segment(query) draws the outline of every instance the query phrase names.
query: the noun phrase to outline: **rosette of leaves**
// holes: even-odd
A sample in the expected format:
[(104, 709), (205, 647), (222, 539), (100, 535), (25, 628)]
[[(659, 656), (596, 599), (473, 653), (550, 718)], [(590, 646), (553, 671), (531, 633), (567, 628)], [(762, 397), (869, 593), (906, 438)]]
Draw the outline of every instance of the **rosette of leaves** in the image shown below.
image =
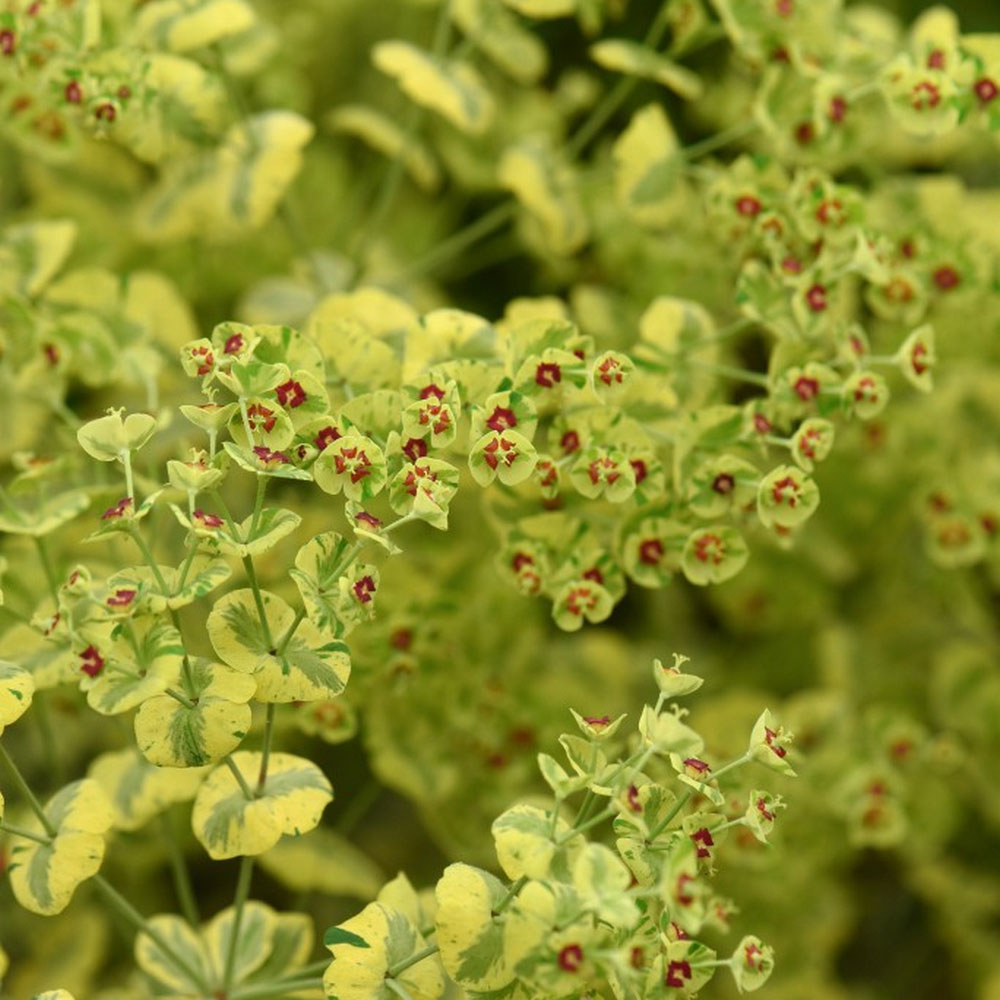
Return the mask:
[(255, 696), (258, 701), (273, 702), (309, 701), (334, 697), (344, 691), (350, 672), (350, 657), (346, 644), (308, 620), (298, 618), (287, 602), (264, 590), (260, 595), (262, 611), (258, 609), (254, 592), (248, 588), (231, 592), (216, 602), (206, 624), (208, 635), (217, 654), (223, 662), (241, 673), (252, 675), (257, 685)]
[(265, 989), (278, 983), (300, 981), (313, 945), (312, 920), (304, 913), (278, 912), (262, 902), (248, 900), (238, 912), (230, 906), (199, 927), (193, 927), (179, 917), (169, 914), (156, 915), (147, 919), (147, 929), (137, 936), (134, 949), (136, 964), (155, 989), (180, 996), (199, 996), (223, 989), (224, 982), (233, 990)]

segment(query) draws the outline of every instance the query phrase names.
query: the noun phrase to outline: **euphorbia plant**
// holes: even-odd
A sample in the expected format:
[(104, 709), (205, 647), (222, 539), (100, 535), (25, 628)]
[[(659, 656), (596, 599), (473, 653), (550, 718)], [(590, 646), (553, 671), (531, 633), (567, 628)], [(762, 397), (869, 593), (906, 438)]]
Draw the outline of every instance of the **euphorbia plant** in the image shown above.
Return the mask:
[[(874, 9), (826, 1), (451, 0), (380, 5), (224, 0), (12, 0), (0, 14), (4, 208), (19, 214), (0, 230), (0, 615), (0, 721), (7, 796), (0, 863), (22, 908), (57, 918), (52, 938), (19, 919), (3, 920), (18, 989), (72, 984), (77, 996), (328, 997), (671, 997), (713, 991), (712, 971), (728, 965), (740, 991), (764, 985), (775, 957), (758, 936), (720, 945), (733, 905), (711, 890), (710, 875), (736, 879), (746, 927), (773, 943), (792, 995), (818, 992), (800, 955), (822, 954), (825, 969), (844, 933), (791, 915), (769, 884), (822, 885), (855, 846), (901, 852), (919, 892), (942, 901), (967, 984), (979, 984), (989, 939), (959, 877), (942, 893), (930, 863), (970, 804), (991, 816), (988, 592), (996, 579), (995, 441), (989, 437), (996, 278), (992, 190), (968, 191), (925, 168), (974, 166), (998, 127), (996, 36), (968, 33), (941, 7), (904, 29)], [(725, 707), (745, 676), (772, 689), (747, 695), (755, 713), (780, 690), (806, 746), (803, 807), (788, 810), (795, 851), (759, 853), (784, 802), (766, 776), (740, 788), (736, 763), (790, 771), (785, 734), (767, 713), (735, 725)], [(379, 831), (350, 832), (382, 785), (407, 797), (448, 856), (435, 870), (387, 881), (375, 865)], [(653, 670), (662, 697), (640, 709), (633, 664), (663, 649), (665, 622), (717, 670), (696, 731), (671, 701), (699, 686), (680, 662)], [(931, 561), (982, 575), (957, 576), (967, 607), (930, 669), (893, 687), (886, 664), (914, 663), (943, 640), (918, 549), (921, 531)], [(260, 871), (298, 892), (356, 893), (365, 909), (283, 899)], [(96, 898), (128, 932), (131, 960), (101, 963), (108, 924)], [(344, 805), (341, 745), (375, 783)], [(964, 354), (981, 369), (963, 385), (951, 366)], [(326, 925), (329, 955), (315, 956), (312, 939)], [(570, 703), (579, 731), (559, 736)], [(786, 629), (788, 645), (750, 640)]]

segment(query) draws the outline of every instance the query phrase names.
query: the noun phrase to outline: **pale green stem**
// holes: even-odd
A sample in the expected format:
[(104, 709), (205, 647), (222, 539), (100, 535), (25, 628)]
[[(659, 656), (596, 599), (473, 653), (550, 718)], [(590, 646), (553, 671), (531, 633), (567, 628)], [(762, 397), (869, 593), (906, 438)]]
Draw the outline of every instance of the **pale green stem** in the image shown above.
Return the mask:
[(304, 606), (297, 611), (296, 616), (277, 647), (277, 652), (279, 657), (283, 654), (289, 643), (299, 626), (306, 616), (306, 611)]
[(188, 554), (182, 567), (177, 587), (178, 591), (182, 590), (186, 584), (188, 574), (198, 547), (197, 542), (189, 537), (188, 542)]
[(33, 714), (37, 722), (39, 734), (40, 734), (47, 772), (54, 780), (54, 784), (61, 785), (63, 776), (63, 766), (58, 750), (58, 745), (52, 723), (47, 691), (35, 691), (32, 703)]
[(321, 979), (314, 977), (282, 981), (271, 983), (253, 984), (243, 987), (237, 987), (231, 994), (232, 1000), (263, 1000), (274, 997), (284, 1000), (292, 993), (309, 990), (321, 989), (323, 984)]
[(58, 580), (48, 553), (47, 547), (42, 537), (35, 535), (33, 538), (47, 582), (49, 590), (54, 602), (58, 605)]
[(160, 816), (176, 893), (182, 911), (186, 920), (191, 927), (197, 929), (200, 921), (197, 905), (186, 862), (175, 834), (168, 813), (164, 812)]
[[(130, 536), (135, 542), (142, 554), (165, 598), (171, 593), (153, 554), (137, 526), (134, 523), (131, 527)], [(193, 670), (187, 649), (184, 643), (179, 612), (174, 608), (169, 608), (168, 612), (172, 623), (181, 638), (181, 643), (184, 650), (182, 660), (182, 666), (185, 683), (190, 691), (194, 690)]]
[(395, 978), (407, 969), (429, 957), (435, 954), (440, 950), (438, 944), (430, 944), (420, 951), (397, 963), (389, 968), (387, 974), (388, 978)]
[(753, 133), (759, 126), (755, 120), (751, 119), (736, 123), (732, 126), (702, 140), (682, 148), (680, 152), (684, 160), (690, 161), (730, 144)]
[(45, 812), (39, 801), (30, 788), (16, 764), (0, 742), (0, 759), (6, 766), (19, 790), (26, 800), (45, 831), (50, 838), (54, 838), (57, 832)]
[(403, 1000), (413, 1000), (411, 995), (402, 984), (391, 978), (385, 980), (386, 986), (395, 993)]
[(523, 887), (529, 881), (528, 876), (522, 875), (509, 887), (506, 894), (498, 903), (493, 911), (498, 914), (504, 911), (516, 898)]
[(266, 784), (273, 736), (276, 707), (276, 703), (268, 703), (266, 711), (264, 736), (263, 740), (261, 761), (256, 788), (254, 795), (258, 798), (263, 795)]
[(182, 692), (172, 687), (169, 687), (165, 689), (164, 693), (173, 698), (180, 703), (187, 709), (194, 709), (196, 706), (195, 702), (193, 701)]
[(251, 450), (254, 446), (254, 439), (249, 420), (245, 397), (240, 396), (238, 402), (244, 429), (247, 439), (247, 443), (246, 447)]
[(228, 766), (234, 778), (241, 789), (245, 798), (249, 801), (254, 800), (254, 794), (246, 780), (232, 759), (231, 755), (227, 754), (223, 759), (224, 763)]
[(165, 941), (163, 937), (156, 931), (125, 897), (112, 887), (102, 875), (98, 874), (93, 877), (92, 881), (108, 903), (123, 919), (149, 938), (163, 954), (167, 958), (204, 992), (208, 993), (208, 987), (199, 972), (195, 969)]
[(44, 836), (7, 823), (0, 823), (0, 831), (18, 837), (30, 840), (43, 845), (48, 845), (52, 842), (50, 837)]
[[(365, 255), (384, 224), (398, 193), (405, 171), (406, 158), (427, 115), (426, 109), (418, 104), (411, 109), (404, 129), (403, 140), (386, 170), (369, 219), (360, 229), (359, 245), (351, 255), (355, 263), (356, 274), (360, 274)], [(431, 51), (432, 58), (440, 58), (444, 53), (449, 41), (451, 11), (454, 0), (446, 0), (441, 5), (435, 28)]]
[(259, 584), (251, 556), (244, 556), (242, 561), (253, 596), (262, 630), (267, 643), (268, 650), (275, 650), (276, 646), (272, 637), (269, 624), (263, 602)]
[(249, 538), (253, 539), (256, 535), (263, 507), (264, 500), (269, 480), (268, 476), (260, 474), (257, 477), (257, 487), (249, 534)]
[(346, 836), (353, 830), (378, 799), (383, 791), (383, 786), (373, 778), (354, 796), (336, 822), (335, 827), (338, 832)]
[[(668, 825), (695, 794), (695, 789), (689, 789), (675, 804), (669, 812), (657, 826), (651, 830), (646, 838), (647, 842), (654, 840)], [(749, 751), (723, 766), (712, 774), (712, 779), (715, 780), (751, 760)]]
[(222, 993), (227, 994), (232, 984), (239, 937), (244, 909), (249, 893), (252, 877), (254, 862), (254, 856), (245, 856), (241, 859), (234, 901), (234, 916), (228, 944), (226, 963), (222, 981)]
[(306, 978), (324, 973), (333, 960), (331, 954), (327, 958), (319, 960), (297, 969), (291, 970), (287, 975), (288, 979), (295, 979)]
[[(236, 82), (227, 69), (222, 51), (217, 45), (215, 48), (217, 71), (223, 83), (233, 110), (242, 126), (252, 153), (256, 155), (260, 150), (260, 143), (257, 135), (250, 123), (250, 110)], [(329, 290), (326, 285), (323, 273), (314, 256), (307, 246), (300, 226), (290, 203), (286, 192), (277, 210), (277, 214), (284, 226), (292, 244), (299, 256), (308, 261), (319, 289), (324, 292)]]
[[(626, 76), (621, 78), (615, 86), (593, 110), (585, 121), (568, 141), (566, 147), (566, 156), (571, 161), (576, 159), (623, 103), (639, 83), (638, 77)], [(669, 23), (667, 19), (669, 4), (661, 4), (642, 42), (643, 47), (653, 49), (658, 47), (666, 33)]]
[(684, 363), (688, 366), (694, 367), (720, 375), (768, 388), (770, 383), (767, 375), (728, 365), (694, 358), (687, 358)]
[(121, 452), (120, 457), (124, 467), (126, 483), (126, 495), (133, 500), (133, 509), (137, 507), (134, 489), (130, 450), (125, 450)]

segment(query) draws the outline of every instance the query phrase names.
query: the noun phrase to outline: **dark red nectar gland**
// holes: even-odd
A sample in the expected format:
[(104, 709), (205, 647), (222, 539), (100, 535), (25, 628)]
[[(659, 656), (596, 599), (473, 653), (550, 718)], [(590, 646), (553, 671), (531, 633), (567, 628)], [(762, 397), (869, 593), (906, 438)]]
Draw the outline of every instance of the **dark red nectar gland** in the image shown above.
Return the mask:
[(559, 966), (563, 971), (570, 972), (577, 972), (583, 963), (584, 954), (582, 948), (576, 944), (564, 946), (559, 953), (557, 961)]
[(558, 364), (549, 362), (543, 362), (537, 366), (536, 370), (535, 379), (536, 384), (544, 388), (551, 388), (561, 381), (561, 369)]

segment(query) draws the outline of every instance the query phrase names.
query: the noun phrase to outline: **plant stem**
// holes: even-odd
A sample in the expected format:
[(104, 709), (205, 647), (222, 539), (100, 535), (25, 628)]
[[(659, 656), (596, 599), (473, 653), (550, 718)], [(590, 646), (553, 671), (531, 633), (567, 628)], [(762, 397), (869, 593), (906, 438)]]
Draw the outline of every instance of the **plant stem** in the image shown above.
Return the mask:
[(254, 863), (254, 856), (245, 856), (241, 859), (234, 901), (234, 916), (228, 946), (226, 963), (222, 981), (222, 993), (227, 994), (231, 986), (235, 967), (235, 961), (239, 936), (245, 904), (248, 897), (251, 883)]
[(256, 535), (263, 506), (264, 499), (270, 477), (261, 474), (257, 476), (257, 486), (254, 506), (251, 519), (251, 524), (248, 538), (253, 539)]
[[(566, 147), (566, 155), (569, 160), (575, 160), (582, 152), (637, 86), (640, 78), (633, 76), (625, 76), (620, 79), (615, 86), (593, 110), (588, 117), (568, 141)], [(669, 4), (661, 4), (658, 11), (640, 44), (647, 48), (654, 49), (658, 47), (666, 33), (668, 26), (667, 13)]]
[(690, 161), (714, 151), (751, 134), (759, 127), (755, 120), (751, 119), (739, 122), (698, 142), (685, 146), (679, 152), (685, 161)]
[(51, 843), (50, 838), (7, 823), (0, 823), (0, 831), (18, 837), (30, 840), (43, 845), (47, 845)]
[(51, 562), (44, 540), (41, 536), (35, 535), (32, 537), (39, 555), (39, 559), (43, 568), (51, 596), (54, 602), (58, 605), (58, 581)]
[(132, 499), (133, 503), (133, 509), (137, 506), (135, 503), (135, 498), (132, 467), (131, 466), (131, 455), (129, 450), (121, 451), (121, 460), (124, 467), (126, 483), (126, 496)]
[(227, 754), (223, 759), (230, 770), (241, 789), (246, 799), (251, 802), (254, 798), (254, 794), (246, 780), (234, 762), (231, 755)]
[(28, 803), (42, 827), (50, 838), (54, 838), (57, 832), (45, 812), (39, 801), (32, 791), (15, 763), (1, 743), (0, 744), (0, 760), (4, 763), (11, 774), (17, 787)]
[(32, 703), (33, 713), (37, 722), (42, 744), (42, 748), (47, 772), (54, 780), (54, 784), (59, 785), (63, 784), (63, 765), (59, 755), (49, 707), (48, 691), (36, 691)]
[(280, 657), (284, 652), (297, 629), (306, 616), (306, 611), (304, 606), (297, 611), (296, 616), (277, 647), (277, 652)]
[(261, 1000), (272, 997), (285, 999), (290, 993), (322, 988), (322, 979), (313, 977), (267, 983), (253, 984), (234, 990), (231, 995), (232, 1000)]
[(139, 932), (149, 937), (166, 958), (172, 962), (204, 993), (208, 993), (208, 987), (200, 973), (195, 969), (167, 943), (160, 933), (154, 929), (129, 901), (116, 890), (111, 885), (101, 874), (93, 875), (92, 881), (109, 905), (127, 922)]
[(430, 944), (420, 951), (397, 963), (389, 968), (387, 974), (388, 978), (394, 978), (410, 967), (435, 954), (440, 950), (438, 944)]
[(335, 823), (335, 830), (346, 837), (357, 825), (379, 798), (383, 790), (383, 786), (375, 779), (371, 778), (351, 800)]
[[(167, 599), (171, 593), (171, 589), (166, 582), (151, 550), (145, 540), (138, 526), (132, 524), (129, 534), (140, 550), (156, 581), (164, 598)], [(194, 690), (193, 670), (186, 646), (183, 641), (183, 635), (179, 613), (175, 608), (169, 608), (168, 613), (172, 623), (180, 638), (183, 649), (183, 668), (184, 680), (190, 692)]]
[(402, 984), (391, 978), (387, 978), (385, 981), (386, 986), (394, 992), (400, 997), (400, 1000), (413, 1000), (411, 995)]
[(276, 704), (272, 702), (267, 705), (265, 721), (265, 728), (262, 749), (262, 754), (256, 789), (253, 795), (258, 798), (262, 796), (266, 785), (271, 748), (273, 739), (274, 723), (276, 712)]
[(526, 875), (522, 875), (508, 888), (507, 892), (494, 909), (497, 914), (502, 912), (512, 903), (529, 879)]
[(270, 628), (263, 602), (259, 584), (251, 556), (247, 555), (242, 558), (242, 562), (253, 596), (262, 630), (269, 650), (276, 650), (275, 644), (271, 634)]
[(175, 835), (168, 813), (164, 812), (160, 817), (169, 857), (176, 894), (186, 921), (193, 928), (197, 928), (200, 922), (197, 905), (186, 862)]
[[(354, 262), (356, 276), (360, 276), (363, 262), (367, 252), (384, 224), (398, 193), (404, 174), (407, 156), (419, 130), (427, 115), (426, 108), (416, 104), (411, 110), (404, 128), (403, 141), (385, 172), (370, 215), (367, 224), (360, 227), (358, 244), (351, 256)], [(446, 0), (441, 5), (435, 27), (431, 50), (432, 58), (436, 60), (443, 56), (449, 40), (451, 11), (454, 0)]]
[(769, 387), (769, 380), (766, 374), (755, 372), (729, 365), (692, 358), (688, 358), (685, 362), (686, 366), (694, 367), (717, 374), (764, 387)]

